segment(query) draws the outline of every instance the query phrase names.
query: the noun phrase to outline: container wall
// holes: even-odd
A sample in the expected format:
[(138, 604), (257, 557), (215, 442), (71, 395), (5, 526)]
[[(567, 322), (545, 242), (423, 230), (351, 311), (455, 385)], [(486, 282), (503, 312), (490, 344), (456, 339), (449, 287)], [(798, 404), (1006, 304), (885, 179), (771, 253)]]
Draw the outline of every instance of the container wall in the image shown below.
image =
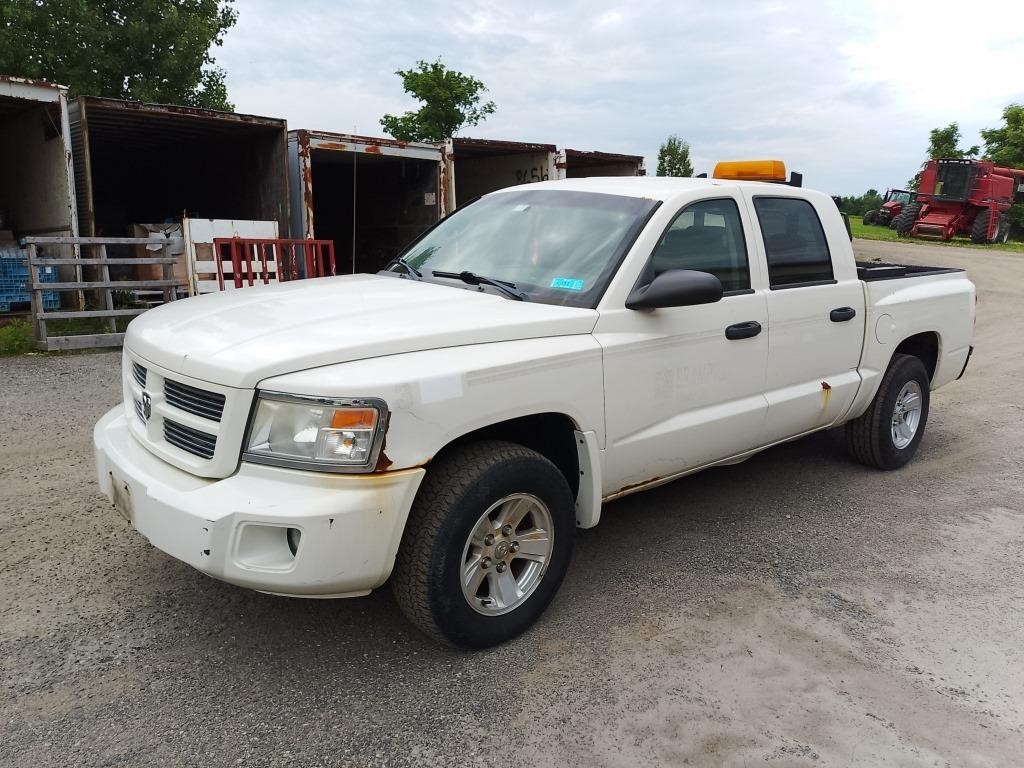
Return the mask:
[(438, 220), (440, 213), (438, 161), (314, 148), (311, 152), (313, 226), (316, 238), (334, 240), (338, 274), (373, 273), (383, 268), (415, 238)]
[(68, 170), (61, 126), (60, 107), (25, 102), (25, 108), (10, 112), (0, 119), (0, 218), (8, 219), (0, 229), (12, 230), (17, 234), (71, 235), (73, 228)]
[(553, 177), (553, 152), (515, 152), (517, 153), (455, 157), (453, 171), (456, 206), (463, 205), (481, 195), (511, 186), (547, 180)]
[(565, 170), (565, 178), (614, 177), (639, 176), (639, 164), (635, 162), (623, 161), (589, 165), (582, 165), (574, 166), (570, 160)]

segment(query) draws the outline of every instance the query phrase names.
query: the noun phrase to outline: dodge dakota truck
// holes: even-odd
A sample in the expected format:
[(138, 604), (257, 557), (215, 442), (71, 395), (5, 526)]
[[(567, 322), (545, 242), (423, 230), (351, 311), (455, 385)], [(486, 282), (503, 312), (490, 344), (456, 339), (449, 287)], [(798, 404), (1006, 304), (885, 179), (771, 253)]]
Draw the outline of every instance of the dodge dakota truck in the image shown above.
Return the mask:
[(853, 459), (888, 471), (900, 468), (915, 454), (926, 428), (930, 392), (962, 376), (972, 349), (976, 292), (963, 270), (856, 262), (845, 222), (829, 196), (782, 182), (773, 163), (720, 168), (713, 178), (596, 178), (546, 182), (492, 192), (442, 220), (413, 243), (383, 272), (287, 282), (176, 301), (148, 312), (129, 324), (123, 350), (123, 403), (104, 416), (93, 431), (99, 484), (121, 515), (157, 548), (207, 574), (242, 587), (279, 595), (326, 598), (364, 595), (390, 581), (401, 609), (424, 633), (453, 646), (478, 649), (511, 639), (535, 622), (555, 595), (569, 564), (577, 529), (597, 526), (605, 503), (712, 466), (737, 463), (768, 447), (842, 424)]

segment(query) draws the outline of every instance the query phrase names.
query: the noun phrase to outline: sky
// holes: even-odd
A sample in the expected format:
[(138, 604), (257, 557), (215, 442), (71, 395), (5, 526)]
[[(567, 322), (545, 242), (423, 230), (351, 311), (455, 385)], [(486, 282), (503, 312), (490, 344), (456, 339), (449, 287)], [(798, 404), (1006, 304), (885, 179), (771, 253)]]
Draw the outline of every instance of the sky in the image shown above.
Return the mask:
[(498, 111), (480, 125), (459, 131), (462, 136), (555, 144), (559, 147), (643, 155), (653, 176), (659, 146), (672, 133), (689, 142), (695, 172), (710, 171), (718, 160), (764, 158), (783, 159), (789, 169), (804, 173), (804, 185), (843, 196), (904, 185), (925, 159), (929, 130), (958, 121), (965, 146), (981, 144), (980, 129), (1000, 126), (1003, 107), (1024, 101), (1024, 0), (979, 0), (975, 3), (907, 0), (753, 0), (608, 2), (597, 0), (415, 2), (358, 0), (235, 0), (239, 20), (213, 55), (226, 72), (229, 97), (240, 112), (288, 119), (289, 127), (382, 136), (379, 117), (418, 108), (394, 72), (440, 57), (446, 66), (483, 80)]

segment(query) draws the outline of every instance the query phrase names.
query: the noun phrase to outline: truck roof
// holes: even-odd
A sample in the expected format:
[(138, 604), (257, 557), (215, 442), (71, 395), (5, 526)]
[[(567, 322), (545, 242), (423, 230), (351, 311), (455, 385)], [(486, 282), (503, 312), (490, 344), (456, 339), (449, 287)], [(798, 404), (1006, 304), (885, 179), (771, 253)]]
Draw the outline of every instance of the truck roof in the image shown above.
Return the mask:
[[(666, 177), (646, 177), (593, 177), (540, 182), (528, 185), (529, 187), (555, 190), (582, 191), (661, 200), (669, 200), (684, 192), (705, 189), (723, 188), (734, 189), (742, 185), (747, 186), (751, 185), (772, 190), (774, 194), (788, 195), (794, 192), (801, 197), (811, 190), (790, 186), (786, 184), (756, 181), (742, 181), (708, 178)], [(523, 185), (515, 185), (489, 194), (498, 194), (523, 191)]]

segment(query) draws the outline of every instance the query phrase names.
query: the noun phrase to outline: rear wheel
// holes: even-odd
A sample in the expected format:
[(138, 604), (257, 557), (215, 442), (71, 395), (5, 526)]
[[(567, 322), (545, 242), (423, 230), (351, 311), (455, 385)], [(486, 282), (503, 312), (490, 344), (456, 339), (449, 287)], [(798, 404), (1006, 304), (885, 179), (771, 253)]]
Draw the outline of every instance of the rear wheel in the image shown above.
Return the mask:
[(995, 238), (995, 242), (1000, 243), (1006, 243), (1008, 240), (1011, 224), (1008, 215), (1004, 213), (1000, 215), (1000, 217), (997, 232)]
[(569, 486), (560, 471), (545, 457), (520, 445), (497, 441), (483, 441), (458, 448), (432, 464), (413, 505), (396, 561), (391, 585), (399, 605), (408, 618), (430, 637), (455, 646), (473, 649), (496, 645), (519, 635), (540, 616), (558, 590), (570, 560), (575, 534), (574, 506)]
[(972, 242), (979, 244), (991, 242), (988, 236), (989, 227), (992, 215), (995, 213), (989, 209), (983, 209), (978, 211), (971, 228), (970, 237)]
[(846, 425), (847, 450), (856, 461), (882, 469), (893, 470), (903, 466), (912, 458), (922, 438), (927, 421), (930, 399), (928, 373), (920, 359), (909, 355), (898, 354), (893, 357), (872, 403), (864, 414)]
[(920, 206), (915, 204), (910, 204), (905, 207), (898, 216), (893, 219), (894, 223), (893, 227), (899, 236), (904, 237), (909, 237), (920, 210)]

